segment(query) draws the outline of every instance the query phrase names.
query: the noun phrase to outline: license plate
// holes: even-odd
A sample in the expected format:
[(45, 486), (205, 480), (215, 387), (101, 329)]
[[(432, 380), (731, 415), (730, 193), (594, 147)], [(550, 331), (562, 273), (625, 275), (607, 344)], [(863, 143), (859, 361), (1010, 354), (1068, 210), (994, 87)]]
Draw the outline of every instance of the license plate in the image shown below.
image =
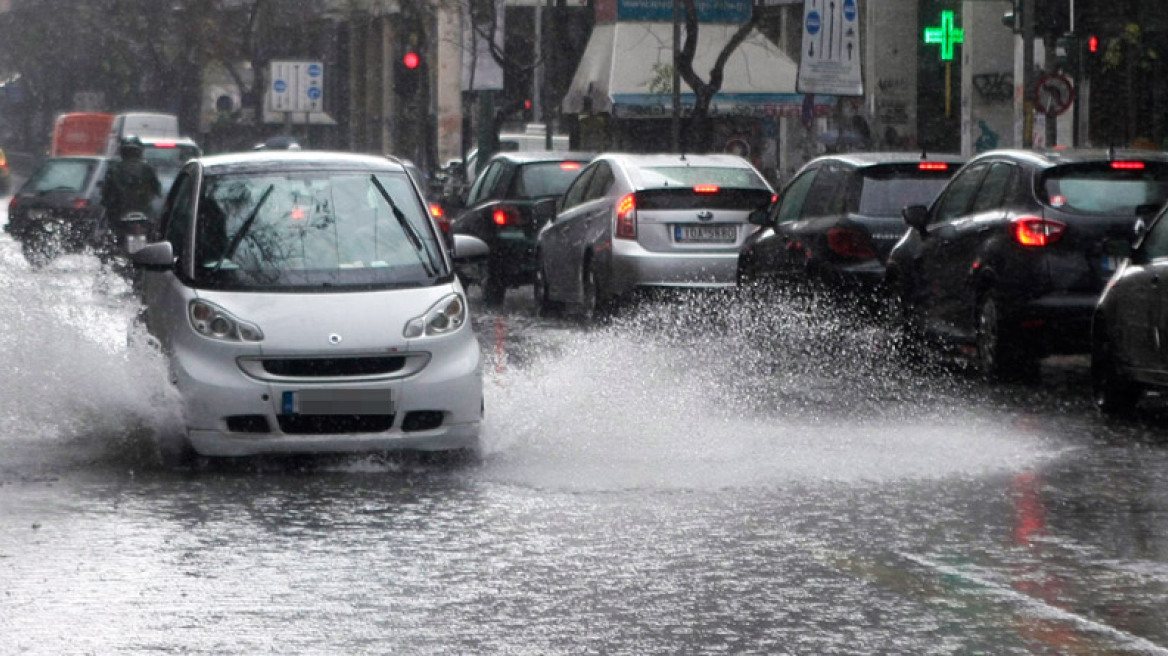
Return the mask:
[(329, 389), (317, 390), (284, 391), (282, 395), (282, 414), (323, 415), (389, 415), (395, 412), (392, 391), (387, 389), (362, 389), (356, 390)]
[(48, 218), (50, 215), (47, 210), (29, 210), (29, 218), (35, 220), (42, 220)]
[(734, 243), (737, 236), (737, 226), (733, 225), (675, 225), (674, 230), (674, 238), (676, 242), (695, 243)]

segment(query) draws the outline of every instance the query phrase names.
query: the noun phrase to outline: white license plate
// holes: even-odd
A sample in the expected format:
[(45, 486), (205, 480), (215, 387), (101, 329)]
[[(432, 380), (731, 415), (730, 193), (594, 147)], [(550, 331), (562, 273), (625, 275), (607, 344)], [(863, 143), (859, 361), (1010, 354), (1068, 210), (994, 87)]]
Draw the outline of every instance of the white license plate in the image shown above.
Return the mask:
[(675, 242), (696, 243), (735, 243), (737, 235), (737, 226), (733, 225), (675, 225), (674, 230), (674, 238)]
[(327, 415), (385, 415), (394, 414), (395, 407), (391, 390), (385, 389), (327, 389), (317, 390), (284, 391), (282, 395), (282, 414)]

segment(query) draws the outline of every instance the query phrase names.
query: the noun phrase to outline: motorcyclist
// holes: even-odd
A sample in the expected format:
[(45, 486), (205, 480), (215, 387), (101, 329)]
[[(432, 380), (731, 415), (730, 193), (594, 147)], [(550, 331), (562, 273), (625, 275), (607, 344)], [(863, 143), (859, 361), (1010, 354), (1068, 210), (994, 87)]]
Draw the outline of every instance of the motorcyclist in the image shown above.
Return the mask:
[(153, 220), (150, 216), (153, 200), (161, 195), (161, 184), (153, 168), (143, 157), (143, 144), (137, 136), (130, 135), (122, 139), (119, 150), (120, 158), (111, 163), (106, 174), (102, 189), (102, 201), (105, 212), (105, 227), (108, 237), (115, 248), (121, 236), (119, 220), (131, 213), (140, 212)]

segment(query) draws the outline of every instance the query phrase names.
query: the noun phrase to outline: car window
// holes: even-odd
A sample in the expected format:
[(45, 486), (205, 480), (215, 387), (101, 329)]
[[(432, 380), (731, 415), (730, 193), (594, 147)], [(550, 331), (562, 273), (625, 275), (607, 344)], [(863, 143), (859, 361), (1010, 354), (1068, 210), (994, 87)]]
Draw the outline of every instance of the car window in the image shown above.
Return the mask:
[(497, 180), (502, 171), (502, 165), (500, 161), (496, 161), (491, 163), (485, 171), (476, 179), (468, 195), (467, 202), (468, 205), (474, 205), (483, 201)]
[(769, 189), (768, 185), (754, 169), (743, 166), (654, 166), (637, 169), (636, 177), (638, 185), (645, 188), (705, 185), (751, 189)]
[(800, 215), (803, 218), (841, 213), (845, 207), (846, 193), (847, 172), (840, 167), (827, 166), (821, 168), (809, 190)]
[(514, 178), (513, 192), (509, 197), (519, 199), (533, 199), (545, 197), (563, 195), (569, 186), (579, 174), (583, 163), (578, 161), (564, 161), (562, 162), (547, 162), (533, 163), (520, 166)]
[(586, 193), (593, 174), (603, 162), (601, 162), (585, 169), (573, 182), (564, 195), (562, 203), (560, 207), (561, 211), (575, 206), (583, 202)]
[(1141, 206), (1162, 206), (1168, 199), (1168, 162), (1129, 162), (1115, 167), (1112, 162), (1095, 162), (1065, 165), (1053, 168), (1043, 175), (1040, 185), (1042, 202), (1062, 211), (1110, 215), (1134, 215)]
[(946, 221), (964, 214), (970, 206), (988, 166), (987, 164), (977, 164), (960, 171), (938, 200), (937, 210), (931, 222), (939, 222)]
[(68, 191), (77, 192), (84, 190), (97, 167), (97, 160), (86, 160), (72, 159), (70, 160), (56, 160), (48, 162), (35, 172), (28, 180), (24, 192)]
[(1150, 261), (1163, 258), (1168, 257), (1168, 221), (1165, 220), (1163, 212), (1150, 228), (1141, 245), (1144, 256)]
[(167, 142), (158, 143), (145, 145), (143, 149), (143, 158), (155, 168), (166, 168), (177, 169), (189, 160), (199, 156), (199, 149), (188, 144), (179, 144)]
[(187, 238), (190, 233), (190, 227), (193, 222), (193, 214), (192, 210), (193, 196), (191, 192), (192, 177), (187, 173), (176, 179), (175, 185), (168, 199), (171, 206), (165, 214), (161, 228), (163, 232), (163, 238), (171, 243), (173, 252), (181, 258), (187, 245)]
[(901, 217), (904, 207), (911, 205), (927, 205), (933, 201), (952, 175), (952, 171), (944, 169), (921, 169), (917, 163), (912, 164), (882, 165), (865, 168), (858, 177), (859, 183), (858, 199), (853, 201), (850, 197), (848, 205), (860, 214), (873, 217)]
[(490, 199), (493, 200), (507, 198), (507, 191), (511, 186), (517, 166), (509, 161), (503, 160), (498, 162), (498, 173), (494, 180), (488, 180), (484, 200)]
[(600, 162), (597, 166), (590, 180), (584, 199), (586, 201), (604, 197), (608, 191), (615, 179), (609, 164), (605, 162)]
[(775, 222), (784, 222), (796, 220), (800, 216), (805, 199), (820, 169), (812, 169), (801, 174), (787, 186), (777, 207), (774, 216)]
[[(442, 248), (416, 190), (405, 173), (379, 172), (374, 176), (367, 172), (313, 170), (300, 172), (270, 171), (205, 175), (200, 196), (196, 229), (195, 280), (209, 286), (233, 289), (331, 289), (424, 285), (445, 268)], [(388, 191), (389, 201), (380, 191)]]
[(1004, 162), (998, 162), (991, 165), (975, 197), (972, 207), (972, 212), (983, 212), (1001, 207), (1017, 171), (1017, 166)]

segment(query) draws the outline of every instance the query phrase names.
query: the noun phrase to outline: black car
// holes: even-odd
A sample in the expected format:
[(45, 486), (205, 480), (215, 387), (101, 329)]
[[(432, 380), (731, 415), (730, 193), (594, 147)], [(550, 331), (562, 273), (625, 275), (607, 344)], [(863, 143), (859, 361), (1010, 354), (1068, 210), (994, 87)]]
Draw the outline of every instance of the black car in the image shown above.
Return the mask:
[(1168, 278), (1168, 220), (1163, 210), (1145, 231), (1142, 224), (1137, 229), (1137, 239), (1129, 258), (1125, 259), (1108, 283), (1097, 305), (1092, 322), (1091, 370), (1094, 402), (1098, 409), (1107, 414), (1121, 414), (1133, 410), (1146, 390), (1168, 390), (1168, 284), (1161, 284), (1161, 276)]
[(823, 283), (833, 290), (855, 292), (874, 297), (884, 278), (885, 262), (894, 244), (903, 236), (906, 228), (901, 214), (904, 206), (931, 202), (965, 160), (955, 155), (931, 155), (920, 153), (889, 152), (836, 154), (816, 158), (803, 166), (781, 192), (778, 201), (759, 222), (761, 229), (750, 235), (739, 256), (738, 275), (739, 285), (752, 283), (779, 284)]
[(502, 303), (508, 288), (533, 283), (535, 276), (535, 246), (539, 228), (554, 215), (554, 203), (546, 201), (558, 199), (577, 176), (582, 166), (592, 159), (592, 154), (562, 151), (515, 151), (496, 154), (473, 183), (465, 201), (465, 208), (452, 222), (453, 233), (475, 236), (488, 244), (490, 251), (487, 261), (471, 270), (459, 270), (464, 279), (481, 285), (485, 304), (496, 305)]
[(891, 251), (885, 281), (898, 305), (898, 313), (909, 333), (938, 339), (974, 355), (982, 372), (989, 378), (1014, 378), (1034, 375), (1039, 359), (1052, 354), (1088, 352), (1091, 317), (1106, 282), (1129, 251), (1134, 227), (1141, 216), (1155, 212), (1168, 198), (1168, 154), (1140, 151), (1123, 152), (1001, 150), (980, 154), (963, 167), (932, 204), (906, 207), (905, 219), (911, 228)]
[(12, 197), (9, 206), (9, 217), (5, 230), (21, 244), (24, 257), (34, 266), (43, 266), (62, 253), (82, 251), (88, 249), (100, 251), (106, 247), (106, 235), (100, 220), (103, 213), (100, 192), (100, 183), (104, 178), (109, 162), (109, 158), (94, 156), (52, 157), (43, 162)]

